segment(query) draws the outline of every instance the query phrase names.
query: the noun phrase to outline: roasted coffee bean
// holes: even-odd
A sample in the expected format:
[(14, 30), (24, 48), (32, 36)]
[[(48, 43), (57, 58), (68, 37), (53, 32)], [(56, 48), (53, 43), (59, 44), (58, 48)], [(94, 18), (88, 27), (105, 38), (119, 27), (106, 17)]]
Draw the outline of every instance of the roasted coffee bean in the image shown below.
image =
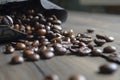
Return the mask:
[(86, 47), (82, 47), (78, 49), (78, 55), (83, 56), (89, 55), (90, 54), (92, 50), (90, 48)]
[(53, 28), (58, 30), (62, 30), (62, 27), (59, 25), (53, 25)]
[(28, 60), (31, 61), (38, 61), (40, 59), (40, 55), (36, 54), (28, 54), (27, 57)]
[(88, 44), (93, 41), (92, 40), (91, 38), (90, 38), (80, 38), (79, 41), (86, 43), (84, 44)]
[(78, 43), (79, 47), (83, 47), (87, 46), (84, 42), (80, 42)]
[(38, 29), (37, 33), (39, 37), (40, 36), (45, 36), (46, 32), (46, 29)]
[(90, 35), (86, 34), (84, 34), (80, 33), (80, 37), (83, 38), (92, 38)]
[(105, 38), (106, 42), (113, 42), (114, 41), (114, 37), (110, 37), (112, 36), (108, 37), (106, 36)]
[(23, 57), (18, 55), (14, 55), (11, 60), (11, 64), (19, 64), (24, 62), (24, 58)]
[(105, 64), (104, 64), (99, 67), (100, 73), (110, 74), (114, 72), (118, 69), (118, 65), (114, 63), (107, 63)]
[(53, 19), (52, 24), (57, 25), (61, 25), (62, 22), (61, 21), (57, 19), (58, 20), (54, 20)]
[(92, 56), (102, 56), (103, 52), (102, 54), (102, 50), (98, 49), (93, 49), (91, 53)]
[(94, 49), (94, 45), (90, 44), (89, 44), (86, 46), (92, 50)]
[(43, 80), (60, 80), (58, 76), (59, 75), (53, 74), (52, 74), (45, 76), (45, 79)]
[(56, 55), (62, 55), (66, 54), (67, 50), (65, 47), (57, 47), (59, 48), (55, 48), (55, 51)]
[(48, 50), (44, 51), (42, 55), (43, 55), (44, 58), (49, 59), (53, 57), (54, 57), (54, 53), (51, 51)]
[(101, 46), (105, 44), (106, 42), (106, 40), (102, 39), (95, 39), (94, 42), (97, 46)]
[(96, 33), (96, 37), (99, 39), (105, 39), (105, 35), (97, 34)]
[(8, 53), (13, 53), (15, 50), (15, 48), (11, 45), (6, 45), (6, 49), (5, 53), (10, 54)]
[(87, 80), (86, 77), (80, 74), (76, 75), (74, 75), (70, 76), (69, 80)]
[(30, 54), (35, 54), (33, 50), (30, 48), (26, 49), (23, 51), (23, 57), (25, 57), (25, 58)]
[(16, 49), (21, 50), (26, 48), (26, 45), (24, 43), (18, 42), (16, 45)]
[(95, 30), (95, 28), (89, 28), (91, 29), (87, 29), (88, 34), (89, 33), (93, 33)]
[(33, 47), (38, 47), (40, 44), (39, 40), (34, 40), (32, 44)]
[(112, 46), (106, 46), (103, 50), (104, 53), (112, 53), (116, 51), (116, 47)]
[(61, 48), (62, 46), (62, 44), (58, 43), (54, 43), (53, 47), (56, 49), (57, 48)]
[(80, 47), (78, 46), (80, 45), (73, 45), (69, 47), (69, 50), (73, 53), (77, 53)]

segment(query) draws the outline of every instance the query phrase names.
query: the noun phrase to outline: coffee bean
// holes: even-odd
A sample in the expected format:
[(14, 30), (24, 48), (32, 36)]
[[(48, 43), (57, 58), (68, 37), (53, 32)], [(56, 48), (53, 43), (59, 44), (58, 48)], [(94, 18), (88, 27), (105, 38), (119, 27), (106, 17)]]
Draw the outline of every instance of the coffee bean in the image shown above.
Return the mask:
[(103, 50), (104, 53), (112, 53), (116, 51), (116, 47), (112, 46), (106, 46)]
[(97, 34), (96, 33), (96, 37), (99, 39), (105, 39), (105, 35)]
[(43, 52), (43, 57), (47, 59), (49, 59), (53, 57), (54, 57), (54, 53), (51, 51), (47, 50)]
[(93, 41), (92, 40), (91, 38), (90, 38), (80, 38), (79, 41), (86, 43), (84, 44), (88, 44)]
[(80, 74), (76, 75), (74, 75), (70, 76), (69, 80), (87, 80), (86, 77)]
[(114, 63), (108, 63), (104, 64), (99, 67), (100, 71), (100, 73), (110, 74), (114, 72), (118, 69), (118, 65)]
[(46, 34), (46, 30), (44, 29), (39, 29), (37, 32), (38, 36), (44, 36)]
[(45, 79), (43, 80), (60, 80), (58, 76), (59, 75), (53, 74), (52, 74), (45, 76)]
[(38, 61), (40, 58), (41, 57), (37, 54), (28, 54), (27, 57), (28, 60), (31, 61)]
[(15, 50), (15, 48), (11, 45), (6, 45), (6, 49), (5, 53), (10, 54), (8, 53), (13, 53)]
[(108, 37), (105, 38), (106, 42), (113, 42), (114, 41), (114, 37), (110, 37), (112, 36)]
[(14, 55), (11, 60), (11, 64), (19, 64), (24, 62), (24, 58), (22, 56)]
[(33, 47), (38, 47), (40, 44), (39, 40), (34, 40), (32, 44)]
[(59, 48), (55, 48), (55, 51), (56, 55), (62, 55), (66, 54), (67, 50), (66, 48), (62, 47), (57, 47)]
[(33, 50), (30, 48), (26, 49), (23, 51), (23, 57), (25, 57), (25, 58), (30, 54), (35, 54)]
[(90, 54), (92, 50), (90, 48), (86, 47), (82, 47), (78, 49), (78, 55), (85, 56)]
[(83, 47), (87, 46), (84, 42), (80, 42), (78, 43), (79, 47)]
[(95, 28), (89, 28), (91, 29), (87, 29), (88, 34), (89, 33), (93, 33), (95, 30)]
[(16, 49), (21, 50), (26, 48), (26, 45), (24, 43), (18, 42), (16, 45)]
[(102, 50), (98, 49), (93, 49), (91, 53), (93, 57), (94, 56), (102, 56), (103, 52), (102, 54)]
[(105, 44), (106, 42), (106, 40), (102, 39), (95, 39), (94, 42), (97, 46), (101, 46)]

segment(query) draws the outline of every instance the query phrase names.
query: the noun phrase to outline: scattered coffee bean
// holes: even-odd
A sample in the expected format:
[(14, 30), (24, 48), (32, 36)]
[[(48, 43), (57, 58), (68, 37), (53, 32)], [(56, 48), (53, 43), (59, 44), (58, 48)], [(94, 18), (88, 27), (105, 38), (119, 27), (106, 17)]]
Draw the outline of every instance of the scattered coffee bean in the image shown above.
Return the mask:
[(37, 54), (28, 54), (27, 57), (28, 60), (31, 61), (38, 61), (40, 58), (41, 57)]
[(90, 48), (86, 47), (82, 47), (78, 49), (78, 55), (85, 56), (90, 54), (92, 50)]
[(43, 55), (44, 58), (49, 59), (55, 56), (53, 52), (48, 50), (47, 50), (45, 51), (44, 51), (42, 55)]
[(87, 29), (88, 34), (89, 33), (93, 33), (95, 30), (95, 28), (89, 28), (91, 29)]
[(58, 76), (55, 74), (51, 74), (44, 77), (46, 78), (43, 80), (60, 80)]
[(97, 34), (96, 33), (96, 37), (99, 39), (105, 39), (105, 35)]
[(97, 46), (101, 46), (105, 44), (106, 42), (106, 40), (102, 39), (95, 39), (94, 42)]
[(19, 64), (24, 62), (24, 58), (21, 56), (16, 55), (14, 56), (13, 56), (11, 60), (11, 64)]
[(106, 42), (113, 42), (114, 41), (114, 37), (110, 37), (112, 36), (108, 37), (105, 38)]
[(15, 48), (11, 45), (6, 45), (6, 49), (5, 53), (10, 54), (8, 53), (13, 53), (15, 50)]
[(27, 46), (23, 43), (18, 42), (16, 45), (16, 49), (21, 50), (25, 49), (26, 47)]
[(80, 74), (78, 75), (73, 75), (68, 79), (71, 80), (87, 80), (86, 77)]
[(114, 63), (108, 63), (101, 65), (99, 69), (100, 69), (100, 73), (110, 74), (114, 72), (118, 69), (118, 65)]
[(105, 53), (112, 53), (116, 51), (116, 47), (112, 46), (108, 46), (104, 48), (103, 51)]
[(102, 56), (103, 52), (102, 54), (102, 50), (98, 49), (93, 49), (91, 53), (92, 56)]
[(25, 57), (25, 58), (30, 54), (35, 54), (33, 50), (30, 48), (29, 49), (25, 49), (23, 52), (23, 57)]

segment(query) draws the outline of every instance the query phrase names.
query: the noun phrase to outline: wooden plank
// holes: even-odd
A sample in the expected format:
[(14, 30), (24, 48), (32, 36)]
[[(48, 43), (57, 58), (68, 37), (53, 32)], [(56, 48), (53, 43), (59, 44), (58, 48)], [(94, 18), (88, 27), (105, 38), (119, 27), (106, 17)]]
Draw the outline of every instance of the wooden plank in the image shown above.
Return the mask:
[(40, 71), (36, 68), (37, 67), (32, 64), (34, 63), (28, 62), (18, 65), (10, 65), (9, 62), (13, 54), (9, 55), (3, 54), (3, 52), (4, 46), (0, 46), (0, 80), (41, 80), (43, 77), (41, 73), (42, 72), (38, 72)]

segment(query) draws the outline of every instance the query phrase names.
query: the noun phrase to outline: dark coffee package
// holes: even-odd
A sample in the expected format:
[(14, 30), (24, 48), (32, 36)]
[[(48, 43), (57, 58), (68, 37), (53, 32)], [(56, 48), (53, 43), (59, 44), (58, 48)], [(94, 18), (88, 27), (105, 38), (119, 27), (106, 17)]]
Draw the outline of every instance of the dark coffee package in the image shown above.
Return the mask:
[[(67, 18), (67, 11), (63, 8), (62, 8), (59, 6), (47, 0), (1, 0), (0, 3), (0, 19), (1, 21), (1, 16), (7, 17), (5, 16), (7, 15), (11, 15), (8, 13), (16, 11), (21, 12), (22, 12), (23, 9), (27, 9), (28, 8), (34, 9), (38, 12), (43, 14), (44, 16), (49, 17), (49, 16), (54, 15), (60, 20), (63, 22), (65, 22)], [(9, 23), (4, 24), (0, 24), (0, 43), (4, 42), (13, 41), (17, 41), (15, 40), (25, 38), (26, 34), (24, 33), (11, 28), (11, 24), (13, 24), (8, 22), (10, 21), (5, 20)]]

